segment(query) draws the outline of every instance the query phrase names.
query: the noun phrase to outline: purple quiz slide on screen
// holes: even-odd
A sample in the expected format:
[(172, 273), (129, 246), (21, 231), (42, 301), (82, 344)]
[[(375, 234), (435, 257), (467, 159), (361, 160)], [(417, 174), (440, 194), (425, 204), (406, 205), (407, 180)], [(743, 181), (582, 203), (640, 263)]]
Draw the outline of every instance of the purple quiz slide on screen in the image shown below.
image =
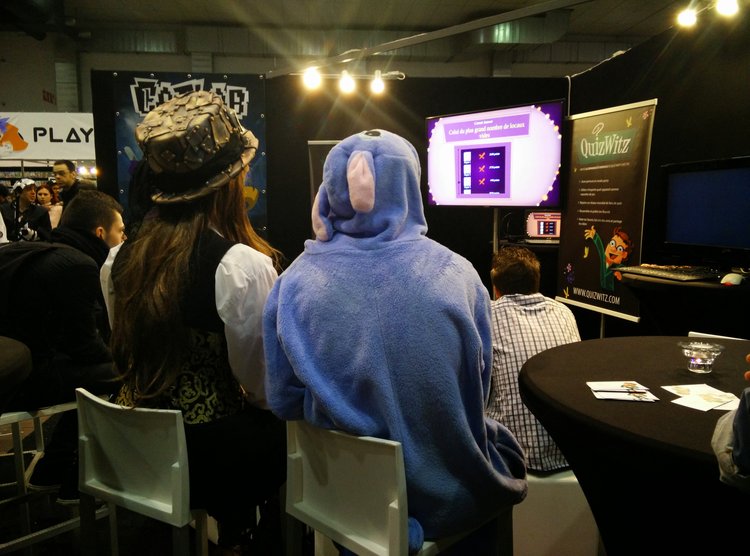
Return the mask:
[(428, 119), (428, 171), (429, 201), (434, 204), (455, 205), (511, 206), (553, 206), (559, 204), (559, 172), (561, 156), (561, 142), (560, 127), (562, 116), (562, 102), (546, 103), (464, 114), (444, 116)]

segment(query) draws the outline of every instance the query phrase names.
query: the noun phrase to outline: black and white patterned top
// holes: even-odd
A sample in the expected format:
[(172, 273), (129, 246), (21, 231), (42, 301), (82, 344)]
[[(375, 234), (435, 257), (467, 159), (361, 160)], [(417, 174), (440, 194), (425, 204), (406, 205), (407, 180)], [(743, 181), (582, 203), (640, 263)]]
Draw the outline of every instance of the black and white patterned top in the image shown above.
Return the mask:
[(518, 375), (523, 364), (531, 357), (547, 349), (581, 340), (575, 319), (569, 308), (558, 302), (537, 293), (529, 295), (514, 294), (506, 295), (492, 302), (492, 322), (493, 356), (492, 383), (487, 413), (492, 418), (507, 426), (517, 439), (526, 453), (528, 468), (532, 470), (550, 471), (568, 467), (568, 463), (548, 433), (522, 402), (518, 387)]

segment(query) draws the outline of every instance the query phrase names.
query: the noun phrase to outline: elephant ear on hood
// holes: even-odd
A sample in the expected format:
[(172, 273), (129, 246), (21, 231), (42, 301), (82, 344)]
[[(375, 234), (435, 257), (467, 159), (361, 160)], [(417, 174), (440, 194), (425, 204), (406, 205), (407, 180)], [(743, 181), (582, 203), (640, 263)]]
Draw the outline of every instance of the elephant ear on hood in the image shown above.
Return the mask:
[(410, 239), (425, 235), (427, 230), (420, 190), (420, 167), (417, 152), (409, 142), (399, 136), (384, 130), (370, 130), (351, 136), (337, 144), (328, 154), (323, 168), (323, 181), (315, 198), (312, 213), (313, 229), (317, 240), (323, 242), (334, 241), (339, 236), (357, 239), (359, 245), (371, 246), (383, 242)]

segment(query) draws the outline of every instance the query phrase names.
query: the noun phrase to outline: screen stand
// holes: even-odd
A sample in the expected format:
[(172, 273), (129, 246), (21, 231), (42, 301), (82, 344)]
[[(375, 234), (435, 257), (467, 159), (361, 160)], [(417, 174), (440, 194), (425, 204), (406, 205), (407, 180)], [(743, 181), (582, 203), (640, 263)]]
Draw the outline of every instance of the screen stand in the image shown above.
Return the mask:
[(493, 238), (492, 238), (493, 256), (498, 250), (498, 244), (499, 222), (499, 208), (494, 206), (493, 211)]

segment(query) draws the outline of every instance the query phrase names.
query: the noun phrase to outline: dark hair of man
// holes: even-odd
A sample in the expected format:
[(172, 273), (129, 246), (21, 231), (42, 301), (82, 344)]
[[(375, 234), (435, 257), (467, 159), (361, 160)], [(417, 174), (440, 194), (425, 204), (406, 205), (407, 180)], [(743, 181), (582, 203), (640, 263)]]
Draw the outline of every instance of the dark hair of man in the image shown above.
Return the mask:
[(501, 295), (520, 294), (528, 295), (539, 292), (540, 276), (540, 263), (535, 254), (527, 248), (518, 246), (506, 246), (493, 255), (491, 278), (493, 285)]
[(114, 360), (123, 381), (131, 386), (142, 400), (158, 396), (174, 383), (183, 363), (190, 332), (183, 323), (180, 300), (187, 283), (191, 254), (203, 231), (213, 228), (230, 241), (247, 245), (271, 258), (277, 265), (281, 254), (257, 234), (248, 219), (246, 202), (243, 196), (243, 187), (247, 168), (226, 185), (210, 195), (190, 203), (157, 206), (158, 215), (144, 220), (136, 237), (124, 245), (113, 265), (112, 276), (115, 292), (115, 320), (112, 331), (111, 344)]
[(53, 166), (58, 165), (65, 165), (67, 168), (69, 172), (74, 172), (76, 169), (75, 165), (72, 161), (68, 160), (58, 160), (53, 163)]
[(63, 212), (59, 224), (64, 227), (92, 233), (99, 227), (109, 230), (115, 222), (116, 213), (122, 213), (123, 207), (111, 196), (97, 190), (83, 190), (73, 199)]

